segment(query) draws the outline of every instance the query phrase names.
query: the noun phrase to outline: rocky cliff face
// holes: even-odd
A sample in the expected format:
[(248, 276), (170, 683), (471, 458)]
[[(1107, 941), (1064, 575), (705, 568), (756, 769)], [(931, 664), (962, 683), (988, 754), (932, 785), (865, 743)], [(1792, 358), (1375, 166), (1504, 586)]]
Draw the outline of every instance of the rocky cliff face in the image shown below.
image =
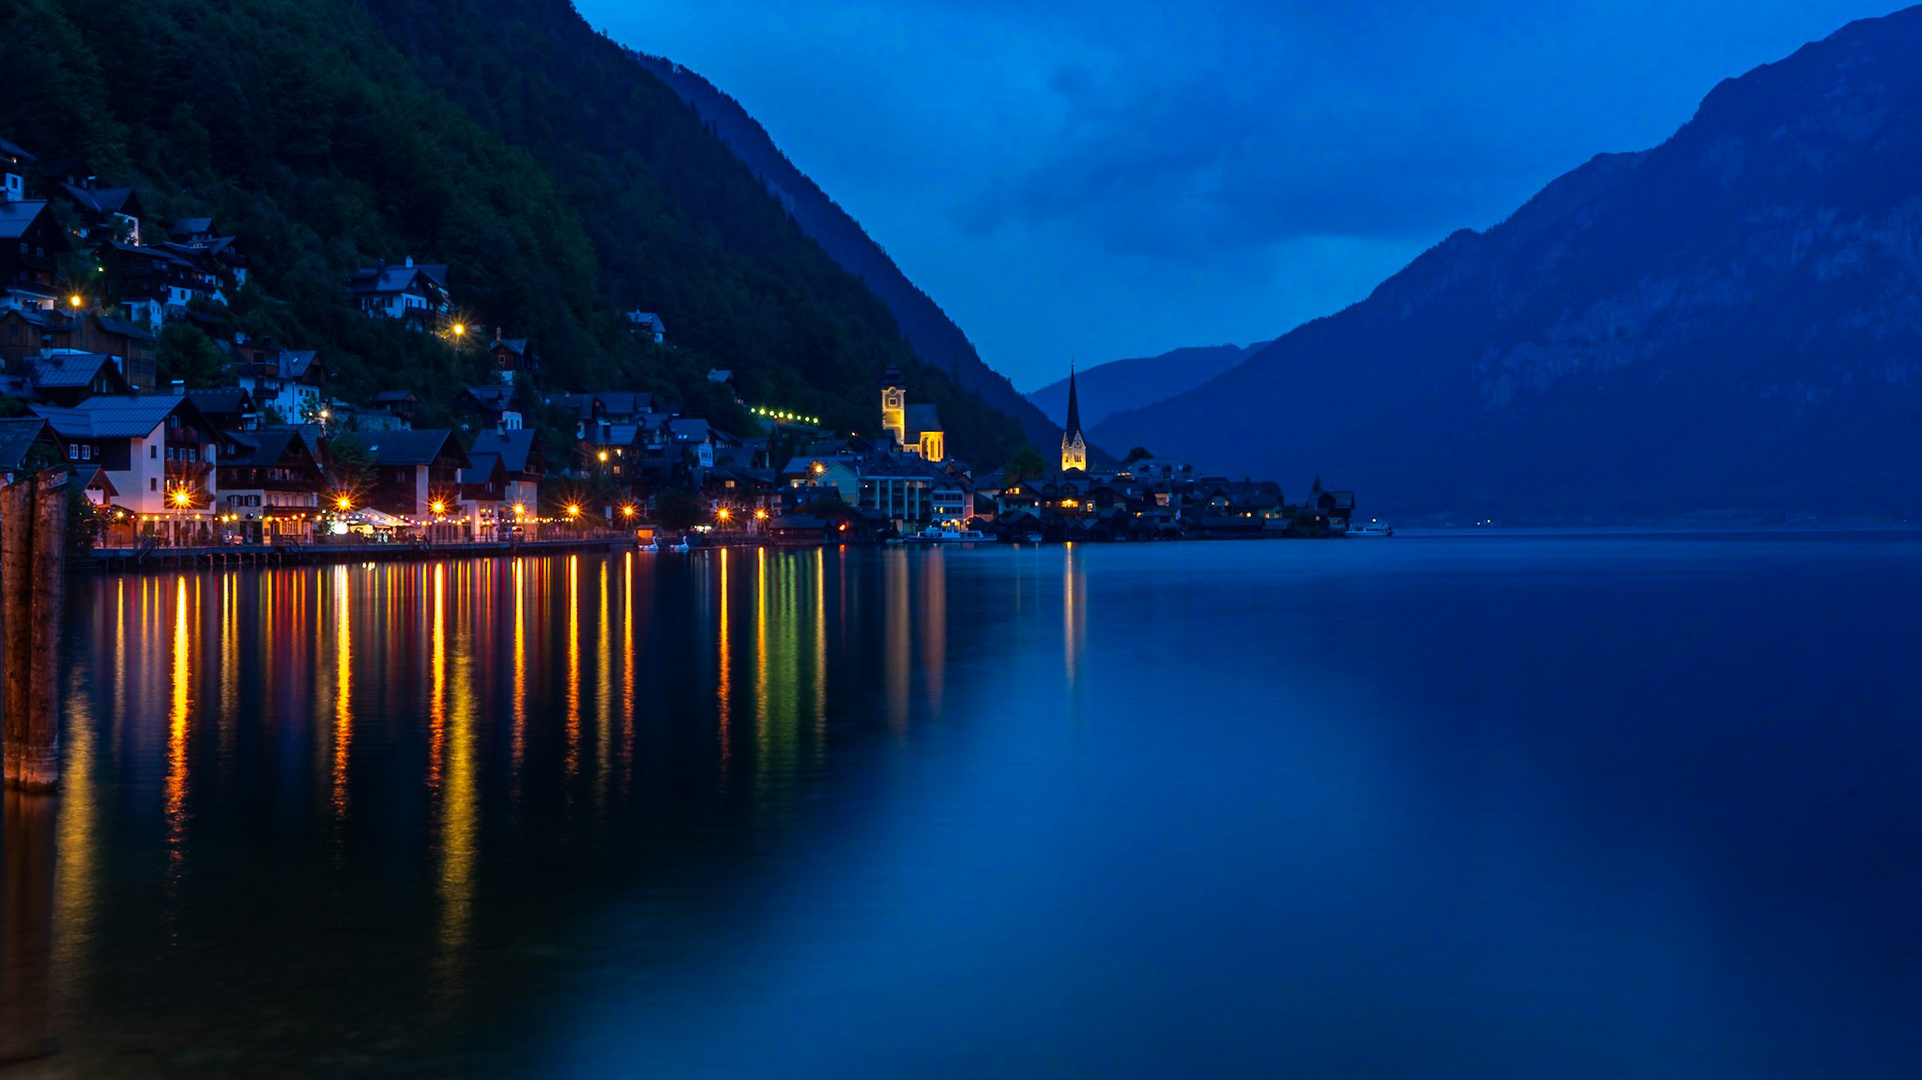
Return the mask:
[(1326, 476), (1394, 513), (1453, 511), (1569, 520), (1657, 516), (1712, 509), (1899, 514), (1922, 512), (1922, 8), (1852, 24), (1828, 39), (1718, 87), (1670, 141), (1644, 153), (1600, 156), (1556, 181), (1494, 229), (1453, 234), (1348, 310), (1304, 326), (1213, 382), (1161, 405), (1112, 418), (1094, 433), (1110, 446), (1143, 443), (1229, 471)]
[(802, 231), (819, 243), (838, 264), (858, 278), (887, 305), (921, 363), (942, 371), (995, 408), (1017, 420), (1028, 438), (1044, 448), (1056, 444), (1060, 430), (1015, 390), (1010, 381), (983, 362), (971, 342), (931, 298), (911, 282), (858, 223), (785, 157), (762, 127), (738, 102), (697, 74), (668, 59), (634, 53), (636, 60), (672, 88), (784, 205)]

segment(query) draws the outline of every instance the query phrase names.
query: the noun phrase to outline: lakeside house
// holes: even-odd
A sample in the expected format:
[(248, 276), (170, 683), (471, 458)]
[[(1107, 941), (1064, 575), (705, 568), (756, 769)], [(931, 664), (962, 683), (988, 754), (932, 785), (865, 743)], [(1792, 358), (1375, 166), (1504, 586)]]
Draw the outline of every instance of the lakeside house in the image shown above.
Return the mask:
[(217, 432), (188, 396), (180, 394), (97, 395), (70, 407), (34, 405), (31, 410), (50, 425), (63, 442), (69, 459), (76, 466), (99, 467), (118, 494), (116, 505), (133, 514), (179, 526), (211, 523), (217, 487)]

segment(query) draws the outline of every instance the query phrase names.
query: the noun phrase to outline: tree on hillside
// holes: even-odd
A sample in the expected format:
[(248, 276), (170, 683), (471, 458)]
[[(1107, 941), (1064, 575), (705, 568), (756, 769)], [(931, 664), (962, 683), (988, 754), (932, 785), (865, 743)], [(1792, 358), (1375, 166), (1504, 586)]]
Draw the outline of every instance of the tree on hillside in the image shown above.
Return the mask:
[(1150, 459), (1154, 457), (1153, 453), (1145, 447), (1137, 446), (1129, 451), (1123, 463), (1125, 465), (1130, 465), (1138, 461)]
[(1039, 450), (1030, 444), (1024, 443), (1016, 448), (1011, 455), (1004, 471), (1004, 482), (1013, 483), (1022, 480), (1038, 478), (1046, 472), (1046, 462)]
[(166, 326), (160, 335), (157, 353), (158, 378), (163, 387), (179, 380), (189, 389), (221, 386), (226, 382), (225, 357), (210, 338), (196, 326), (185, 322), (175, 322)]

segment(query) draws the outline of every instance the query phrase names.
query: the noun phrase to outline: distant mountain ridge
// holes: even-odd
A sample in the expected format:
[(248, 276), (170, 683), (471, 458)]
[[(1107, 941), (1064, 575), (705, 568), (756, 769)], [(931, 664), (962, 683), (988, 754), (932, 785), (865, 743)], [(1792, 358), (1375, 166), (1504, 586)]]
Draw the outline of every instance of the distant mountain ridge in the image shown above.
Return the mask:
[(913, 283), (859, 223), (787, 159), (765, 130), (740, 103), (700, 75), (671, 60), (634, 51), (633, 57), (689, 104), (719, 139), (760, 179), (789, 212), (802, 231), (816, 241), (842, 267), (860, 279), (888, 307), (920, 362), (944, 372), (992, 406), (1017, 420), (1028, 438), (1045, 449), (1060, 438), (1059, 428), (1017, 392), (1008, 379), (987, 366), (965, 334), (928, 295)]
[(1349, 309), (1298, 328), (1229, 373), (1165, 403), (1108, 418), (1093, 434), (1112, 447), (1148, 442), (1158, 453), (1188, 455), (1208, 469), (1325, 479), (1358, 490), (1371, 511), (1518, 515), (1546, 520), (1633, 518), (1723, 510), (1912, 516), (1922, 512), (1922, 7), (1851, 25), (1785, 59), (1719, 85), (1673, 138), (1646, 153), (1601, 155), (1554, 182), (1497, 227), (1454, 233)]
[[(1117, 412), (1143, 408), (1196, 387), (1240, 364), (1270, 343), (1260, 342), (1245, 347), (1232, 344), (1182, 348), (1156, 356), (1119, 360), (1081, 369), (1077, 375), (1079, 405), (1083, 423), (1091, 427)], [(1064, 378), (1026, 394), (1026, 398), (1058, 425), (1065, 418), (1068, 380)]]

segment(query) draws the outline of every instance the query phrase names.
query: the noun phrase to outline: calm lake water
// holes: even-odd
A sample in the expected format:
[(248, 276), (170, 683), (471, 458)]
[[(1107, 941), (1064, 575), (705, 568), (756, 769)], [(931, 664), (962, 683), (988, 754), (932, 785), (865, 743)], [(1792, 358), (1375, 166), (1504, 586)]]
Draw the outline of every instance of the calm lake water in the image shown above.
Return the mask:
[(78, 582), (70, 598), (65, 792), (54, 801), (7, 797), (2, 1032), (6, 1046), (57, 1048), (15, 1075), (425, 1075), (739, 1077), (1914, 1078), (1922, 1066), (1922, 536), (1473, 536), (1317, 543), (650, 554), (109, 578)]

